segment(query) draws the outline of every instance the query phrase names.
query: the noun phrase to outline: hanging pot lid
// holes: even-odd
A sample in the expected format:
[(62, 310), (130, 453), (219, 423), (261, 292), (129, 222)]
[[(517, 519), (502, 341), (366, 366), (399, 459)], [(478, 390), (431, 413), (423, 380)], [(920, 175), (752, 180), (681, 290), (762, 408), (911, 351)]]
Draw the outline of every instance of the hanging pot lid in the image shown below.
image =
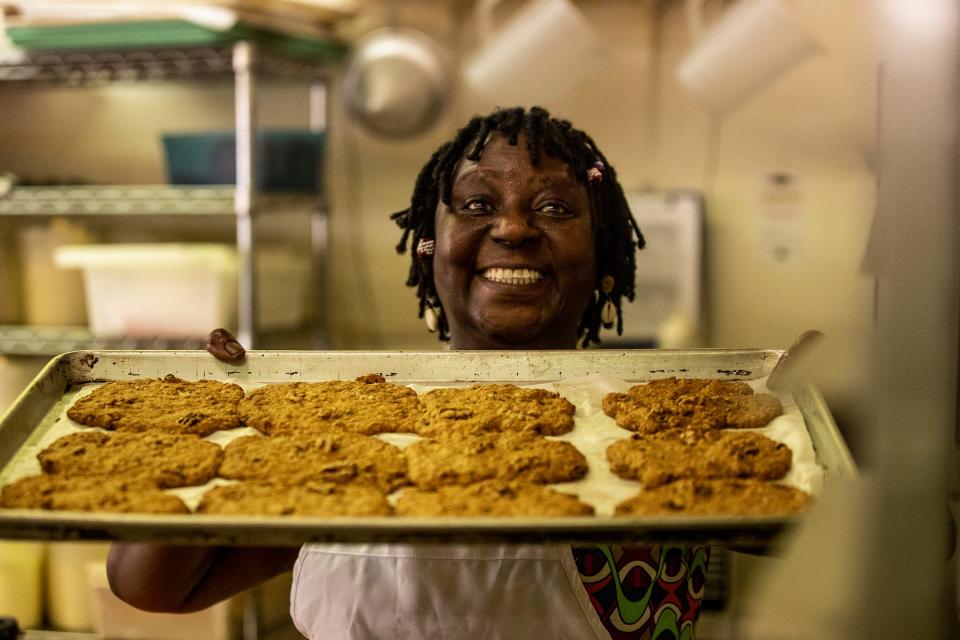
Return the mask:
[(399, 27), (388, 27), (371, 32), (358, 41), (345, 66), (343, 81), (343, 94), (348, 112), (356, 122), (373, 133), (387, 138), (405, 138), (423, 132), (435, 123), (446, 105), (449, 94), (449, 74), (445, 57), (433, 40), (418, 31)]

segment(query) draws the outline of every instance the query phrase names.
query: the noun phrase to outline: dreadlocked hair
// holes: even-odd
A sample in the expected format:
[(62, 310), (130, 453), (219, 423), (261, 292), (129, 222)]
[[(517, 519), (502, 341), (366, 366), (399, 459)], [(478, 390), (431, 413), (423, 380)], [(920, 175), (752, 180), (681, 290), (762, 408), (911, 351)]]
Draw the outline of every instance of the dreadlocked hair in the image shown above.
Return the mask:
[[(427, 306), (439, 308), (439, 298), (434, 284), (431, 255), (418, 255), (417, 248), (421, 240), (434, 239), (435, 214), (439, 201), (449, 206), (452, 199), (453, 178), (461, 159), (479, 160), (490, 135), (503, 135), (511, 145), (516, 145), (523, 133), (532, 166), (539, 166), (542, 152), (565, 162), (588, 193), (592, 214), (597, 272), (595, 290), (578, 325), (577, 334), (583, 347), (600, 342), (601, 312), (608, 296), (601, 291), (600, 279), (607, 274), (614, 278), (614, 288), (608, 295), (616, 310), (616, 333), (622, 334), (622, 299), (633, 300), (635, 296), (635, 251), (646, 243), (628, 206), (614, 169), (587, 134), (575, 128), (566, 120), (554, 118), (543, 108), (533, 107), (528, 111), (521, 107), (497, 110), (486, 116), (475, 116), (449, 141), (436, 150), (417, 177), (409, 207), (390, 216), (404, 232), (395, 250), (404, 254), (411, 239), (411, 265), (406, 284), (416, 288), (419, 301), (419, 317), (423, 318)], [(445, 314), (439, 313), (438, 333), (441, 340), (449, 340), (449, 329)], [(600, 180), (588, 177), (600, 167)]]

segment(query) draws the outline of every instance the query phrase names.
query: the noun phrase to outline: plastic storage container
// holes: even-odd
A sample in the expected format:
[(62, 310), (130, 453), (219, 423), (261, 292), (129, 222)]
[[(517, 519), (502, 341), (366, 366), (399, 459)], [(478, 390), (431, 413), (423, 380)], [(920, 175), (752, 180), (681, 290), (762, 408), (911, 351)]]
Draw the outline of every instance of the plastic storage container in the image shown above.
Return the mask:
[[(258, 132), (256, 140), (258, 176), (257, 187), (264, 191), (310, 192), (318, 190), (325, 135), (321, 132), (294, 130), (267, 130)], [(166, 134), (162, 137), (169, 183), (177, 185), (216, 184), (236, 184), (236, 141), (234, 132), (197, 132), (189, 133)]]
[(42, 575), (45, 547), (43, 543), (24, 541), (0, 540), (0, 615), (16, 617), (21, 628), (37, 628), (43, 620), (42, 594), (43, 584)]
[(93, 628), (90, 606), (87, 595), (87, 584), (86, 565), (92, 561), (104, 566), (108, 554), (109, 544), (104, 542), (65, 542), (59, 541), (48, 544), (48, 558), (46, 576), (46, 621), (50, 627), (59, 631), (82, 633), (91, 632)]
[(156, 244), (69, 245), (56, 248), (54, 255), (56, 263), (63, 267), (82, 268), (89, 324), (92, 334), (100, 336), (140, 336), (195, 337), (206, 336), (214, 327), (234, 325), (236, 312), (236, 251), (228, 245), (163, 243)]

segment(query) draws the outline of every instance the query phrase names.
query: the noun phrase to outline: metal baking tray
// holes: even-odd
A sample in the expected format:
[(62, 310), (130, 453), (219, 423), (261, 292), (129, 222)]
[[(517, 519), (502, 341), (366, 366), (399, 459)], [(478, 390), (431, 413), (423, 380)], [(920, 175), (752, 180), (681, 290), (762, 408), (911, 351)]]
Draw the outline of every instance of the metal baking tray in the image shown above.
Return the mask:
[[(393, 382), (412, 384), (467, 384), (483, 382), (541, 383), (597, 375), (615, 376), (634, 383), (667, 376), (754, 380), (767, 376), (783, 352), (776, 350), (608, 350), (504, 352), (480, 351), (417, 352), (249, 352), (243, 365), (222, 364), (204, 351), (76, 351), (53, 358), (28, 386), (0, 420), (0, 483), (6, 482), (6, 470), (21, 448), (36, 441), (59, 420), (79, 388), (86, 383), (174, 375), (186, 379), (211, 379), (249, 383), (347, 379), (377, 371)], [(371, 542), (381, 541), (638, 542), (703, 542), (761, 547), (803, 517), (629, 517), (503, 518), (300, 517), (153, 515), (0, 509), (0, 538), (67, 540), (149, 540), (177, 543), (245, 545), (294, 545), (312, 541)], [(855, 464), (818, 389), (808, 384), (792, 390), (829, 490), (831, 479), (856, 474)]]

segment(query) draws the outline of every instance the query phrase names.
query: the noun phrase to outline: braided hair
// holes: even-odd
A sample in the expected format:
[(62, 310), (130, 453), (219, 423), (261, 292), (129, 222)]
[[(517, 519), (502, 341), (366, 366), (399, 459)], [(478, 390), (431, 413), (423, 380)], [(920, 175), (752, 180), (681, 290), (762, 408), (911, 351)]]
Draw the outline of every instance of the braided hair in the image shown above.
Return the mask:
[[(406, 285), (416, 287), (419, 300), (419, 317), (423, 318), (427, 307), (439, 308), (440, 304), (433, 277), (431, 254), (417, 250), (421, 243), (433, 240), (436, 208), (440, 199), (446, 205), (450, 205), (455, 172), (462, 159), (479, 160), (490, 135), (502, 134), (511, 145), (516, 145), (521, 134), (525, 136), (531, 164), (539, 167), (541, 152), (566, 163), (585, 188), (591, 205), (597, 270), (597, 281), (594, 293), (578, 325), (577, 336), (582, 339), (582, 346), (600, 342), (599, 331), (602, 324), (602, 309), (608, 298), (615, 306), (617, 333), (622, 334), (622, 299), (634, 300), (635, 293), (635, 250), (644, 246), (644, 238), (630, 210), (612, 167), (587, 134), (575, 128), (566, 120), (554, 118), (543, 108), (533, 107), (528, 111), (521, 107), (497, 110), (486, 116), (476, 116), (456, 134), (453, 140), (441, 146), (421, 170), (416, 180), (410, 207), (390, 215), (403, 232), (396, 252), (403, 254), (412, 233), (411, 265)], [(449, 340), (449, 328), (444, 313), (439, 313), (438, 330), (440, 340)], [(601, 277), (612, 276), (614, 284), (609, 294), (602, 292)]]

